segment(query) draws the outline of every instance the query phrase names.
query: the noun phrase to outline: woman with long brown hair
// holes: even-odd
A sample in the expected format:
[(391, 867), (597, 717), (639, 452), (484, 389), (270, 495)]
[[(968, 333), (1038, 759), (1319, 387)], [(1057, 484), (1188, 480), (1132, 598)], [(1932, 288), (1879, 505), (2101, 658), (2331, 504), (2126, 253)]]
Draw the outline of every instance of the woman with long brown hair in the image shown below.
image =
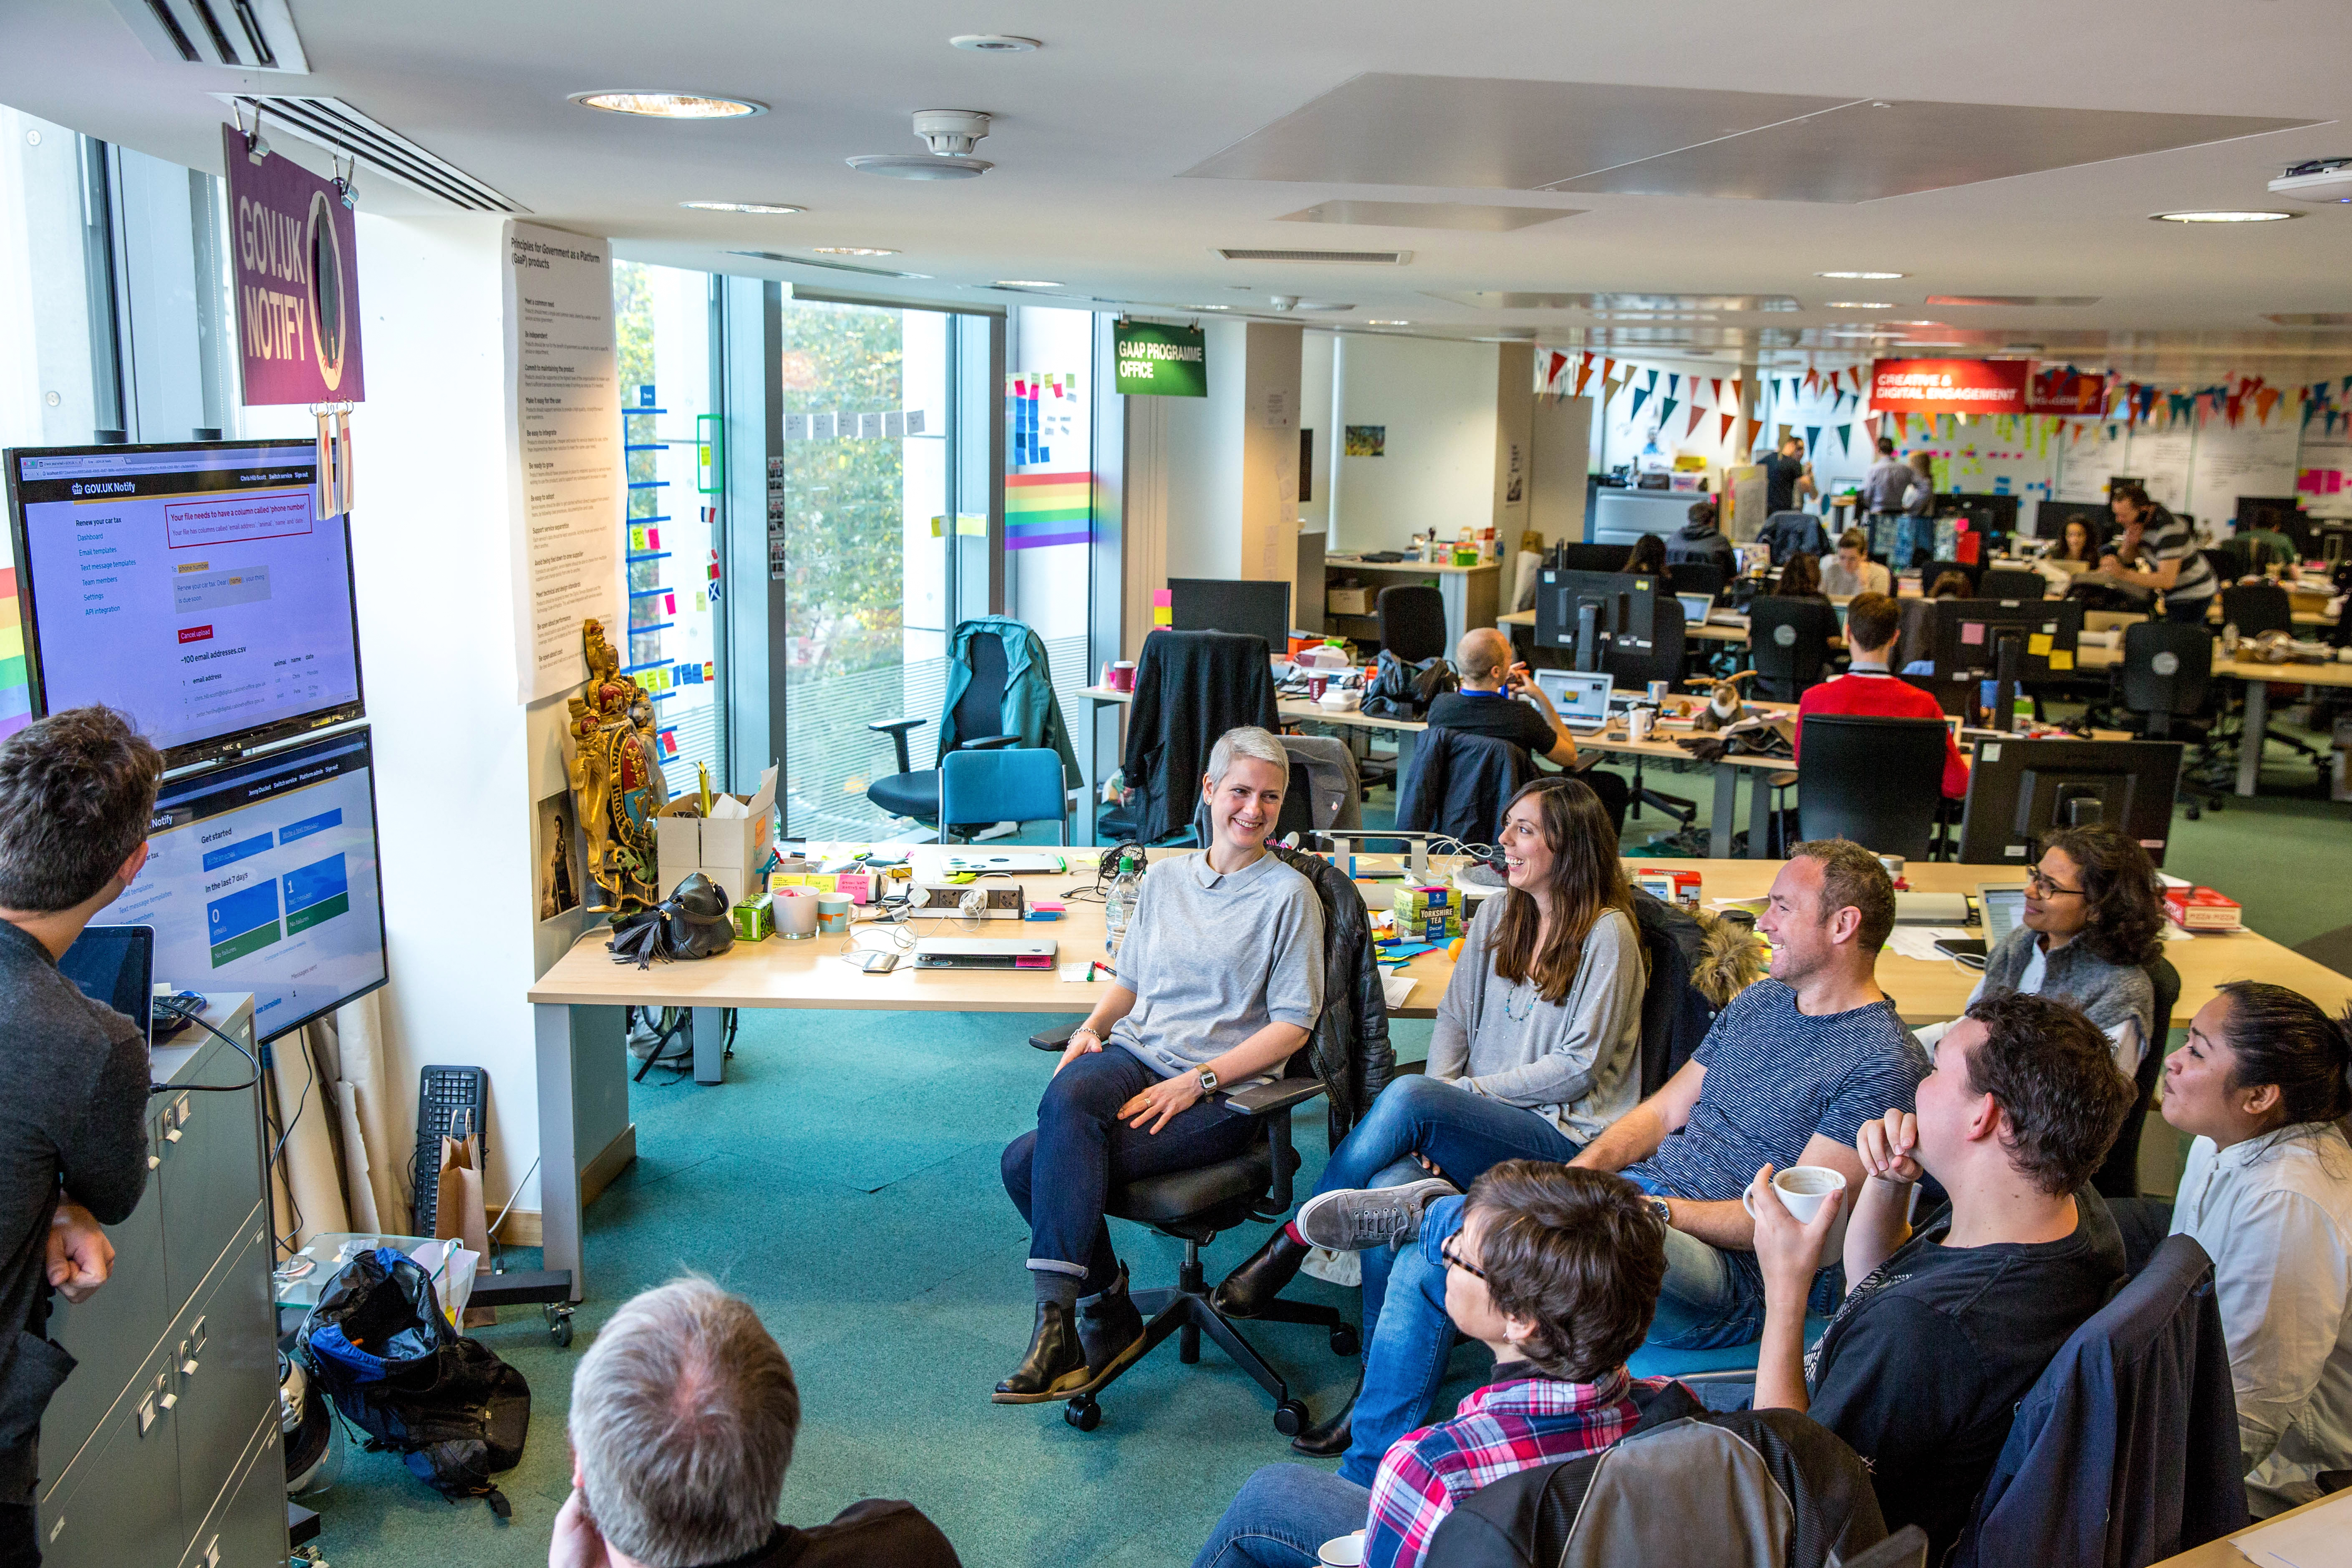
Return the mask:
[[(1531, 782), (1508, 802), (1500, 836), (1507, 889), (1486, 900), (1471, 921), (1436, 1021), (1426, 1074), (1396, 1077), (1332, 1154), (1307, 1211), (1323, 1194), (1381, 1186), (1425, 1170), (1432, 1177), (1394, 1187), (1397, 1202), (1412, 1205), (1466, 1186), (1496, 1163), (1518, 1157), (1564, 1163), (1639, 1100), (1640, 1029), (1647, 961), (1609, 815), (1591, 788), (1570, 776)], [(1217, 1289), (1216, 1305), (1230, 1317), (1256, 1316), (1297, 1271), (1311, 1249), (1293, 1222), (1232, 1273)], [(1363, 1338), (1370, 1342), (1393, 1255), (1383, 1247), (1364, 1250)], [(1339, 1418), (1299, 1438), (1302, 1452), (1337, 1454), (1347, 1446), (1347, 1422)]]
[(1778, 583), (1771, 592), (1771, 596), (1792, 599), (1812, 599), (1828, 602), (1821, 587), (1822, 579), (1818, 557), (1800, 552), (1790, 556), (1781, 568)]

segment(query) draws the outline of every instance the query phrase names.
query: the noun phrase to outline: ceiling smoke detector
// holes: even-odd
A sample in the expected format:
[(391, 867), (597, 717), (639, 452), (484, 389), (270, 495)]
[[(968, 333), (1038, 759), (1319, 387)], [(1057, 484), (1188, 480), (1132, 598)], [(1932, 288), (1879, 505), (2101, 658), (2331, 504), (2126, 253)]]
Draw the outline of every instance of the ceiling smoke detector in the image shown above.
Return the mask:
[(928, 156), (895, 154), (857, 156), (847, 159), (848, 165), (861, 172), (912, 180), (959, 180), (977, 177), (994, 166), (990, 161), (970, 155), (976, 142), (989, 134), (992, 117), (980, 110), (918, 110), (912, 117), (912, 132), (930, 149)]
[(1003, 53), (1034, 52), (1041, 47), (1040, 40), (1021, 36), (985, 34), (970, 34), (952, 37), (950, 41), (951, 47), (971, 52)]

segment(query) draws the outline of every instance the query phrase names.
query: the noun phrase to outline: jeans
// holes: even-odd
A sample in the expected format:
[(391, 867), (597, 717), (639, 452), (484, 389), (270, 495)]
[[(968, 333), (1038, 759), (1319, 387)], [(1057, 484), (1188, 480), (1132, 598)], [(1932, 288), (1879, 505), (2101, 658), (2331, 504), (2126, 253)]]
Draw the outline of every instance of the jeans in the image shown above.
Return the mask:
[(2176, 624), (2206, 625), (2210, 610), (2215, 600), (2214, 595), (2208, 595), (2192, 600), (2181, 600), (2168, 595), (2165, 603), (2164, 618), (2167, 622)]
[(1097, 1293), (1118, 1283), (1118, 1264), (1103, 1214), (1112, 1183), (1206, 1166), (1241, 1153), (1263, 1132), (1255, 1119), (1204, 1098), (1171, 1120), (1157, 1134), (1130, 1126), (1117, 1116), (1121, 1105), (1160, 1080), (1160, 1075), (1125, 1049), (1112, 1046), (1076, 1058), (1055, 1074), (1040, 1100), (1037, 1129), (1008, 1144), (1001, 1162), (1003, 1184), (1032, 1230), (1029, 1268), (1082, 1276), (1081, 1296)]
[[(1566, 1163), (1581, 1149), (1538, 1113), (1472, 1093), (1450, 1082), (1414, 1073), (1392, 1079), (1363, 1119), (1332, 1153), (1316, 1190), (1319, 1193), (1395, 1184), (1381, 1178), (1384, 1171), (1416, 1152), (1427, 1156), (1456, 1186), (1465, 1189), (1489, 1168), (1508, 1159), (1524, 1158)], [(1380, 1316), (1395, 1255), (1384, 1247), (1363, 1251), (1362, 1324), (1368, 1343)], [(1413, 1164), (1408, 1181), (1423, 1173)]]
[(1319, 1547), (1327, 1541), (1367, 1528), (1370, 1511), (1368, 1489), (1305, 1465), (1279, 1464), (1260, 1468), (1244, 1484), (1194, 1560), (1193, 1568), (1317, 1568)]
[[(1338, 1475), (1368, 1488), (1388, 1447), (1427, 1420), (1453, 1348), (1454, 1326), (1444, 1307), (1446, 1281), (1441, 1245), (1460, 1229), (1464, 1198), (1444, 1198), (1427, 1208), (1419, 1241), (1399, 1252), (1383, 1309), (1369, 1337), (1363, 1383), (1351, 1416), (1351, 1443)], [(1667, 1267), (1649, 1342), (1676, 1348), (1705, 1348), (1746, 1342), (1761, 1333), (1762, 1290), (1723, 1252), (1676, 1229), (1666, 1234)]]

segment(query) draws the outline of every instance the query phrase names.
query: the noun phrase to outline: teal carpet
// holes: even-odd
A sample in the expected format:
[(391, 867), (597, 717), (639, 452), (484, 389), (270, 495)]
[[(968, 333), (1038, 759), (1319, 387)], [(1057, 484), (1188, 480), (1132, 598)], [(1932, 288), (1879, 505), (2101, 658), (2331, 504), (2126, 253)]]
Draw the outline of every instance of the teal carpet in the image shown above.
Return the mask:
[[(1030, 1125), (1050, 1059), (1024, 1044), (1038, 1016), (745, 1012), (724, 1087), (647, 1081), (631, 1091), (641, 1157), (589, 1211), (589, 1299), (572, 1351), (553, 1348), (531, 1309), (478, 1335), (526, 1374), (535, 1393), (531, 1436), (523, 1464), (502, 1479), (515, 1516), (502, 1526), (478, 1503), (449, 1505), (408, 1475), (394, 1457), (349, 1452), (341, 1481), (321, 1498), (323, 1558), (341, 1568), (511, 1568), (544, 1563), (550, 1524), (570, 1484), (563, 1426), (571, 1366), (620, 1299), (689, 1268), (709, 1275), (754, 1302), (797, 1369), (805, 1418), (781, 1510), (793, 1523), (819, 1522), (863, 1496), (910, 1499), (941, 1526), (971, 1568), (1184, 1565), (1240, 1483), (1259, 1465), (1293, 1459), (1259, 1389), (1211, 1347), (1189, 1368), (1164, 1346), (1107, 1394), (1101, 1428), (1085, 1435), (1066, 1425), (1059, 1406), (995, 1407), (986, 1393), (1023, 1352), (1031, 1314), (1024, 1228), (998, 1181), (999, 1150)], [(2289, 944), (2341, 924), (2347, 807), (2281, 795), (2177, 823), (2169, 868), (2229, 891), (2255, 928)], [(1351, 1373), (1316, 1329), (1275, 1325), (1244, 1330), (1318, 1415), (1346, 1392)], [(1138, 1286), (1172, 1283), (1181, 1247), (1133, 1226), (1113, 1225)], [(1307, 1191), (1325, 1159), (1319, 1105), (1307, 1106), (1296, 1122)], [(1207, 1256), (1213, 1280), (1264, 1239), (1256, 1226), (1221, 1237)], [(1653, 773), (1652, 784), (1710, 806), (1707, 774)], [(1443, 1405), (1476, 1384), (1486, 1352), (1459, 1349)], [(2310, 770), (2278, 754), (2268, 778), (2282, 789), (2309, 790)], [(1353, 1308), (1355, 1295), (1305, 1279), (1292, 1293)], [(1428, 1024), (1397, 1024), (1401, 1055), (1425, 1055)], [(1666, 826), (1654, 810), (1627, 826), (1628, 853)], [(1390, 822), (1384, 791), (1369, 816)]]

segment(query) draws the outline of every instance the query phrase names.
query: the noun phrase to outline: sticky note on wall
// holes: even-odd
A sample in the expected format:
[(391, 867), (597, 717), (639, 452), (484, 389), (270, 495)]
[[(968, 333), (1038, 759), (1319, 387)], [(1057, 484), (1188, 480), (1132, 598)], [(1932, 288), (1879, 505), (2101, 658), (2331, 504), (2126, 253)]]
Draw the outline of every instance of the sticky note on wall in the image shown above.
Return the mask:
[(1172, 627), (1172, 612), (1171, 591), (1165, 589), (1153, 591), (1151, 597), (1152, 612), (1152, 623), (1155, 626)]

